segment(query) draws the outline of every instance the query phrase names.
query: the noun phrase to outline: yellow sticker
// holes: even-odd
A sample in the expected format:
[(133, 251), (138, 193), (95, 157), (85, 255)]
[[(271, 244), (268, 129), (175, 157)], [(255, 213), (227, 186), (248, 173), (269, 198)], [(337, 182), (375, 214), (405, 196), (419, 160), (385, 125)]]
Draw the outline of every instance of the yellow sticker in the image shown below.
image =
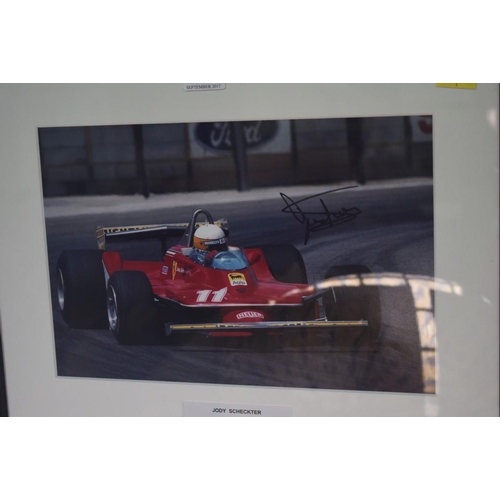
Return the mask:
[(241, 273), (230, 273), (229, 275), (228, 273), (229, 280), (232, 286), (247, 286), (247, 282), (244, 275)]
[(447, 88), (470, 89), (473, 90), (477, 88), (477, 83), (436, 83), (436, 87)]

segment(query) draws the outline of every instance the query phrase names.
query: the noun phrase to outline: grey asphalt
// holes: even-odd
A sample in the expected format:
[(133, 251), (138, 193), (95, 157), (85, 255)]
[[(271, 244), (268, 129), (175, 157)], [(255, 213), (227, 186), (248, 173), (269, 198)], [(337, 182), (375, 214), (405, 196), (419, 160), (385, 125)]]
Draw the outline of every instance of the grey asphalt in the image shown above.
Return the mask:
[[(354, 221), (310, 235), (308, 244), (304, 245), (304, 228), (292, 215), (281, 212), (284, 204), (276, 188), (276, 195), (265, 199), (240, 202), (217, 200), (211, 205), (204, 196), (204, 204), (161, 208), (155, 203), (151, 210), (128, 211), (122, 208), (118, 214), (104, 209), (99, 213), (47, 217), (46, 222), (58, 376), (168, 381), (175, 382), (379, 391), (416, 392), (429, 391), (429, 370), (423, 373), (421, 347), (414, 300), (409, 286), (381, 286), (383, 324), (377, 349), (373, 351), (351, 351), (334, 345), (326, 333), (306, 340), (292, 336), (261, 350), (252, 349), (248, 344), (193, 335), (183, 337), (166, 346), (119, 346), (109, 331), (76, 330), (66, 327), (58, 309), (55, 291), (55, 267), (58, 255), (64, 250), (95, 247), (95, 227), (101, 223), (107, 226), (183, 222), (188, 222), (195, 208), (207, 208), (216, 218), (227, 217), (230, 229), (230, 244), (238, 246), (258, 246), (262, 244), (291, 243), (301, 250), (305, 260), (310, 282), (322, 280), (329, 266), (362, 263), (378, 274), (395, 273), (399, 276), (418, 275), (433, 278), (433, 188), (428, 182), (424, 185), (398, 186), (368, 190), (349, 190), (322, 197), (331, 212), (356, 206), (363, 213)], [(148, 242), (113, 246), (129, 259), (160, 259), (160, 244)], [(319, 202), (316, 197), (305, 204), (304, 209), (318, 210)]]

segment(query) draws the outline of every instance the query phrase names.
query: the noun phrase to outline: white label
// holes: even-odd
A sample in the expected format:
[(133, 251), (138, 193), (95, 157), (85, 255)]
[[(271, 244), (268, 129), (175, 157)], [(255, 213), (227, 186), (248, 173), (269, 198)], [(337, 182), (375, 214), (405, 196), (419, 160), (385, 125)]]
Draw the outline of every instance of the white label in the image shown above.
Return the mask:
[(264, 319), (264, 315), (262, 313), (255, 311), (244, 311), (246, 312), (238, 313), (236, 316), (237, 319), (250, 318)]
[(225, 83), (183, 83), (184, 91), (190, 92), (195, 91), (204, 91), (219, 90), (223, 90), (227, 87)]
[(219, 403), (195, 401), (183, 401), (183, 416), (188, 417), (289, 417), (293, 416), (292, 407), (279, 406)]

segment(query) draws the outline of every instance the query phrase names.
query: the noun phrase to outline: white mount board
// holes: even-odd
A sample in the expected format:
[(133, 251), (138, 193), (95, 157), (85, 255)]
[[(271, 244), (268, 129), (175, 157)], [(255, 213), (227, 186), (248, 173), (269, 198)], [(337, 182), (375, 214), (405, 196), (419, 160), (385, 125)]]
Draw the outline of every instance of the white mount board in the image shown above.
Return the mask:
[[(478, 84), (476, 90), (443, 89), (431, 84), (300, 84), (228, 84), (224, 92), (184, 92), (181, 85), (0, 85), (0, 190), (2, 241), (0, 248), (0, 304), (9, 408), (10, 415), (152, 415), (181, 416), (183, 399), (293, 407), (293, 415), (498, 415), (499, 376), (498, 315), (498, 254), (499, 174), (498, 84)], [(426, 395), (208, 385), (116, 380), (63, 378), (56, 376), (37, 133), (37, 127), (237, 120), (252, 120), (396, 115), (433, 115), (434, 152), (435, 277), (459, 283), (468, 296), (459, 306), (449, 294), (436, 294), (439, 382), (437, 395)]]

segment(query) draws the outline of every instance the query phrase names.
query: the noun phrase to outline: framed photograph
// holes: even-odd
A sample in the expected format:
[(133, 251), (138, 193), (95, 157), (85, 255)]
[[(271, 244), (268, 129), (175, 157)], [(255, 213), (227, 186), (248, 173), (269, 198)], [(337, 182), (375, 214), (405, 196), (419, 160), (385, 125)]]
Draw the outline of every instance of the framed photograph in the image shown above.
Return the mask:
[[(2, 100), (18, 111), (10, 123), (1, 122), (7, 162), (13, 167), (2, 171), (3, 222), (11, 237), (2, 248), (2, 325), (10, 414), (146, 415), (180, 415), (188, 402), (287, 407), (292, 415), (498, 415), (498, 85), (480, 85), (472, 89), (445, 88), (434, 85), (224, 85), (209, 92), (180, 84), (163, 85), (64, 85), (2, 86)], [(23, 397), (32, 390), (47, 397)]]
[(148, 380), (189, 383), (420, 393), (435, 393), (435, 358), (434, 291), (461, 292), (458, 284), (434, 280), (432, 145), (432, 116), (394, 117), (281, 120), (39, 128), (39, 142), (44, 195), (47, 248), (58, 376)]

